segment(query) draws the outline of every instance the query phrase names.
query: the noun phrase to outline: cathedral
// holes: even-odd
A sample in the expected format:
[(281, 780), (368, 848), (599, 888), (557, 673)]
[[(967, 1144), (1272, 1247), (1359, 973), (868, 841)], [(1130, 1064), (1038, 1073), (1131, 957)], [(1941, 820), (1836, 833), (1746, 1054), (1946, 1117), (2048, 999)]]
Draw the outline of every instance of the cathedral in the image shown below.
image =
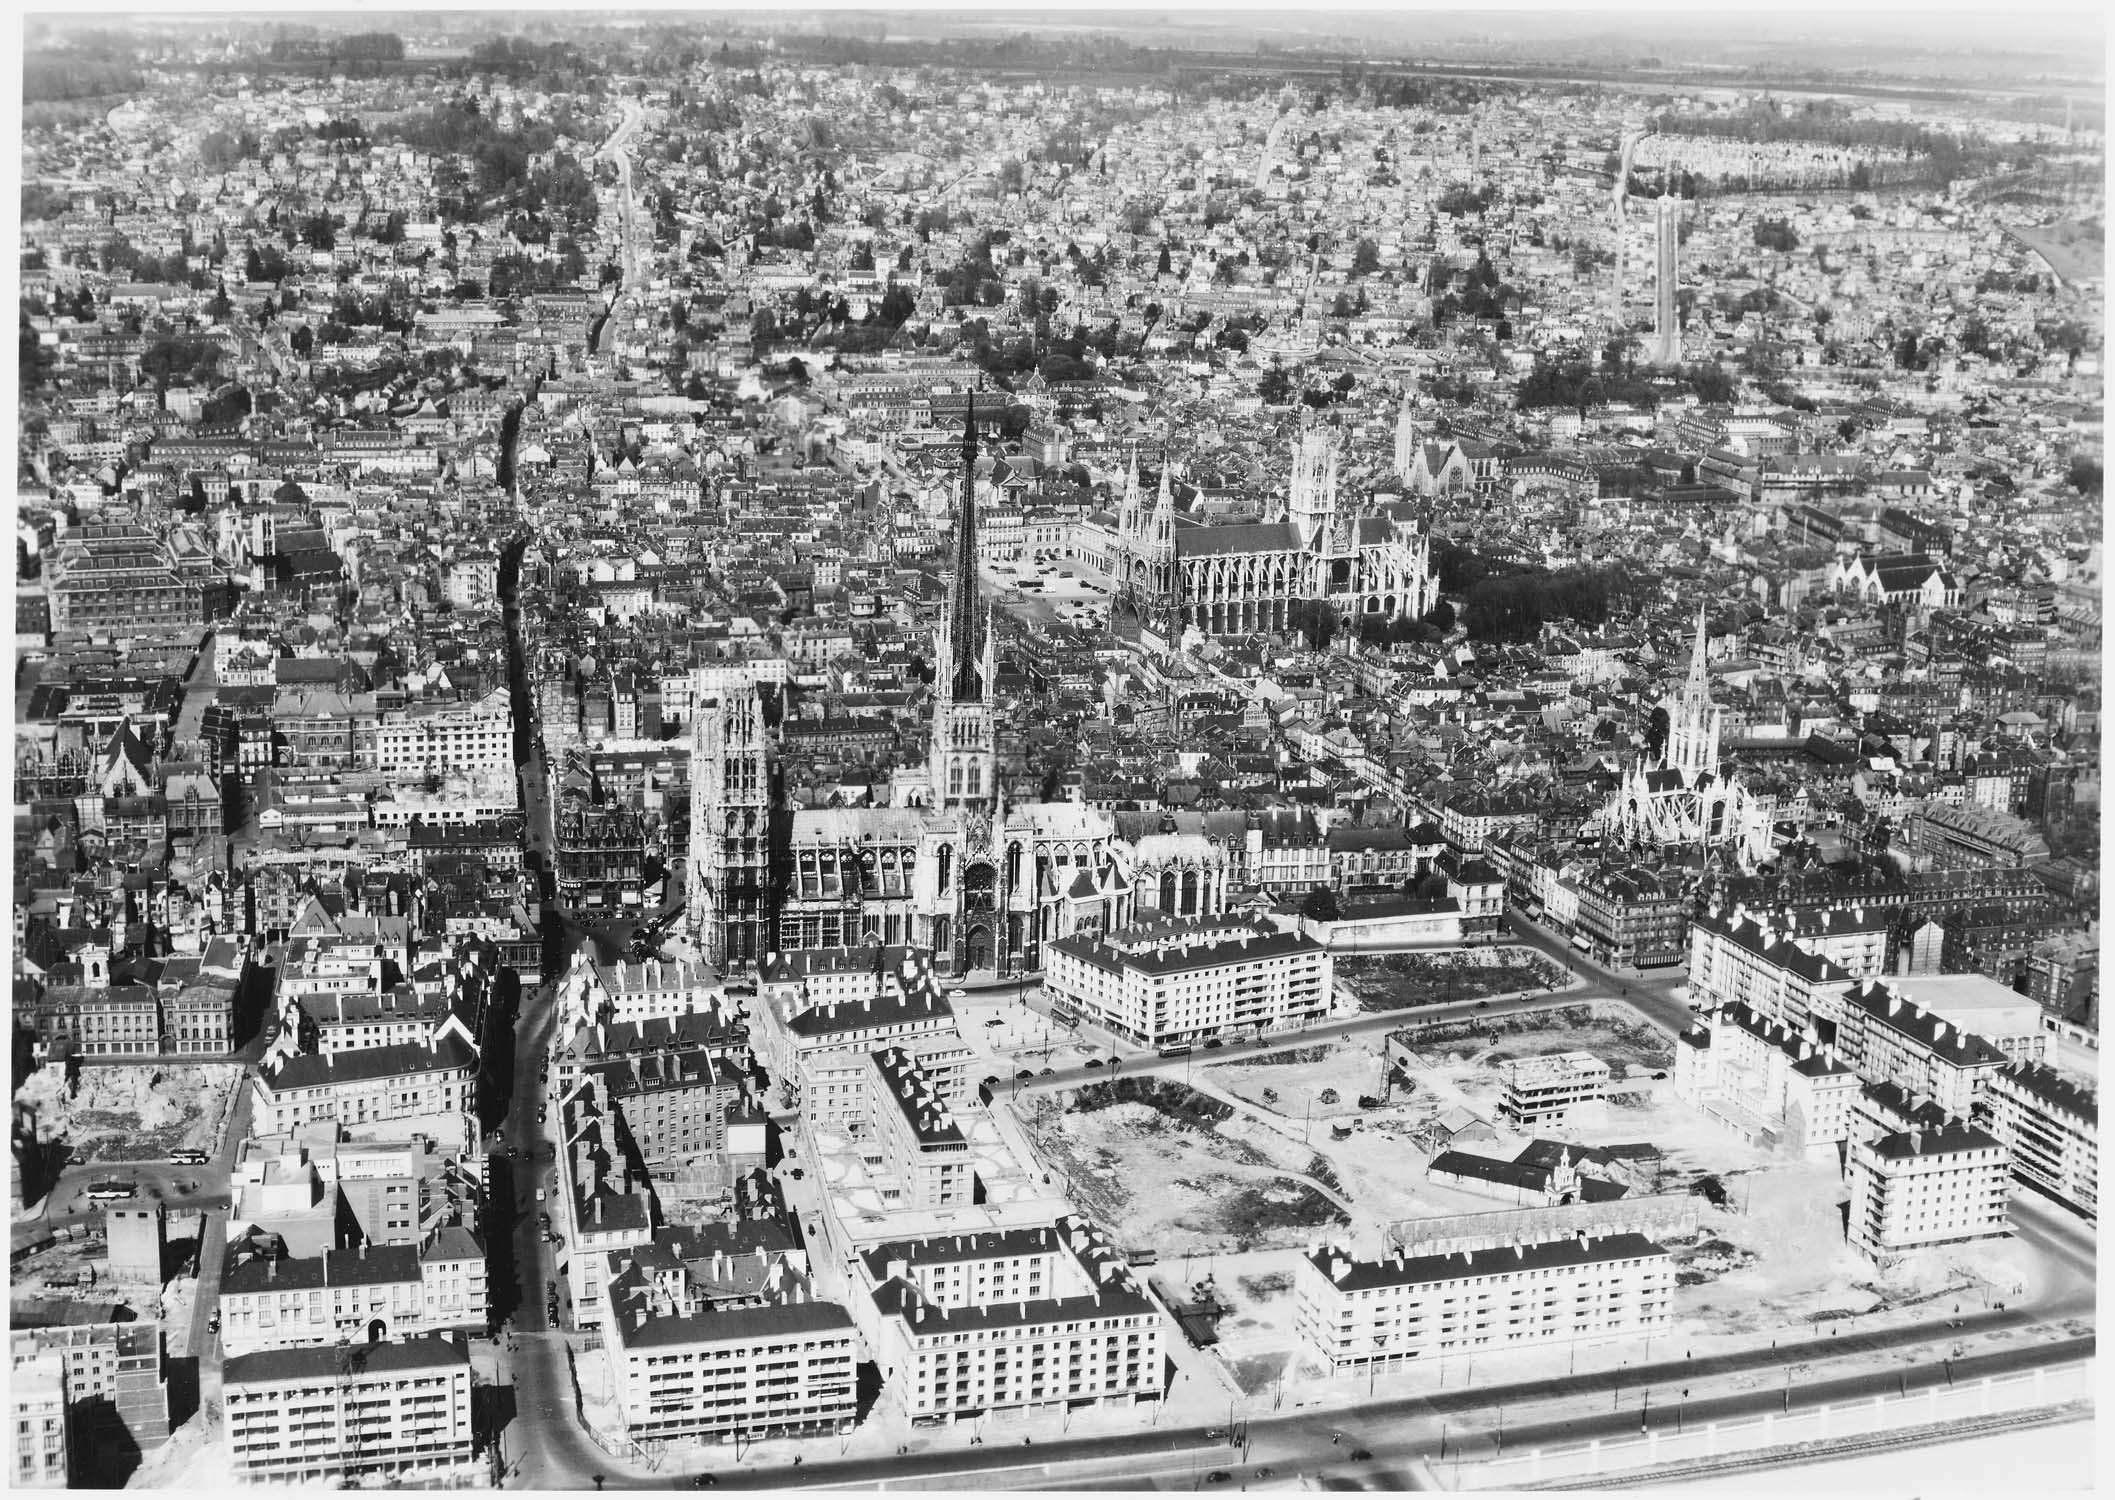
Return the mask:
[(1111, 562), (1117, 591), (1144, 619), (1171, 635), (1187, 626), (1208, 635), (1290, 630), (1293, 600), (1326, 598), (1348, 624), (1363, 615), (1423, 617), (1438, 600), (1438, 584), (1429, 559), (1429, 540), (1410, 505), (1358, 506), (1340, 493), (1337, 447), (1328, 434), (1311, 426), (1296, 438), (1288, 493), (1266, 521), (1203, 526), (1175, 508), (1170, 467), (1163, 463), (1157, 497), (1149, 507), (1141, 493), (1135, 459), (1118, 507)]
[(1668, 719), (1667, 739), (1654, 766), (1643, 755), (1631, 766), (1599, 817), (1605, 837), (1625, 845), (1675, 849), (1692, 846), (1708, 854), (1715, 852), (1745, 870), (1772, 853), (1770, 819), (1737, 777), (1725, 775), (1720, 764), (1721, 711), (1711, 703), (1705, 656), (1707, 629), (1705, 612), (1700, 607), (1692, 659), (1684, 686), (1660, 704)]
[[(962, 487), (945, 611), (937, 633), (933, 709), (925, 778), (906, 787), (900, 806), (780, 809), (772, 795), (771, 747), (755, 686), (723, 694), (712, 708), (701, 707), (693, 728), (691, 837), (686, 886), (686, 920), (705, 957), (724, 972), (783, 949), (873, 944), (927, 948), (945, 972), (1011, 975), (1041, 968), (1043, 944), (1058, 937), (1128, 925), (1134, 914), (1130, 852), (1107, 815), (1072, 802), (1007, 803), (998, 773), (996, 737), (996, 641), (990, 607), (978, 594), (975, 501), (976, 434), (973, 411), (963, 445)], [(701, 704), (714, 695), (701, 679)]]

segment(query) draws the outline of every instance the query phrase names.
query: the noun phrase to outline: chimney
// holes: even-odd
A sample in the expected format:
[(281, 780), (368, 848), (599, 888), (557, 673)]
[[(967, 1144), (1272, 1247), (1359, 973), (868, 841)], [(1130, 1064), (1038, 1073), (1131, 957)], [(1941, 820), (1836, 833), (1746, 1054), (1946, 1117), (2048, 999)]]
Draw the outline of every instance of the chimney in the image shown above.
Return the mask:
[(1909, 1134), (1911, 1149), (1913, 1153), (1921, 1153), (1923, 1131), (1919, 1128), (1912, 1128)]

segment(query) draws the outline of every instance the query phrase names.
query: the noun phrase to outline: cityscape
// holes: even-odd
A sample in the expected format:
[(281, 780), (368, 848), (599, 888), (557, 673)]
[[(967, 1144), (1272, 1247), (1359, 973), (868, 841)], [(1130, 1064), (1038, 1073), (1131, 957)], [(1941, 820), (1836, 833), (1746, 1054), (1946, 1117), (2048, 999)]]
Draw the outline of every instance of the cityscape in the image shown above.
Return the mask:
[(24, 18), (18, 282), (10, 1338), (14, 1489), (1493, 1490), (1645, 1487), (2039, 1493), (2093, 1484), (2107, 43), (2097, 16), (1032, 10), (35, 13)]

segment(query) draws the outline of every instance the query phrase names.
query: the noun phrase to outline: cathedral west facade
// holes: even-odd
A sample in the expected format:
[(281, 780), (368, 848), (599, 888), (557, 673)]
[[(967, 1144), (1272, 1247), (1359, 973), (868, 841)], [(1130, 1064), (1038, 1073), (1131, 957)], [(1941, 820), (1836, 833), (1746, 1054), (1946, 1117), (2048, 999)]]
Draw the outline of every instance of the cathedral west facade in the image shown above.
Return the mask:
[(686, 916), (706, 957), (724, 970), (784, 949), (883, 944), (929, 949), (944, 972), (1014, 974), (1041, 968), (1043, 944), (1055, 938), (1125, 926), (1134, 918), (1130, 856), (1107, 815), (1072, 802), (1007, 802), (999, 779), (996, 738), (996, 642), (989, 608), (978, 592), (975, 487), (976, 439), (973, 418), (963, 446), (963, 476), (945, 615), (936, 634), (934, 703), (925, 776), (894, 806), (787, 810), (772, 807), (770, 745), (755, 687), (732, 692), (698, 713), (693, 733), (693, 800)]

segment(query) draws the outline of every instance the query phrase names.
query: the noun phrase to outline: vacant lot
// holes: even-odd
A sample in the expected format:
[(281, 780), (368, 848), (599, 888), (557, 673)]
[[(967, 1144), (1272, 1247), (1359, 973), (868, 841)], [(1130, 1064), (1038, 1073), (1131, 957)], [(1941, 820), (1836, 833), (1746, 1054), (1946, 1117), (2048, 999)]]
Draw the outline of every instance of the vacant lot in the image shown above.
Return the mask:
[(1222, 1130), (1225, 1105), (1172, 1084), (1128, 1100), (1110, 1097), (1128, 1085), (1162, 1081), (1118, 1079), (1115, 1085), (1095, 1084), (1096, 1099), (1040, 1120), (1039, 1147), (1049, 1164), (1067, 1175), (1069, 1196), (1124, 1243), (1156, 1246), (1163, 1253), (1230, 1251), (1254, 1246), (1303, 1244), (1318, 1229), (1344, 1222), (1337, 1208), (1306, 1184), (1283, 1175), (1278, 1151), (1267, 1152), (1241, 1138), (1253, 1130)]
[(77, 1092), (68, 1093), (63, 1069), (49, 1066), (32, 1073), (15, 1095), (17, 1110), (32, 1113), (39, 1138), (67, 1141), (73, 1162), (160, 1160), (178, 1149), (217, 1150), (230, 1095), (244, 1074), (235, 1064), (140, 1064), (81, 1068)]
[(1457, 953), (1379, 955), (1339, 959), (1335, 967), (1336, 978), (1356, 995), (1364, 1011), (1383, 1012), (1531, 990), (1547, 990), (1569, 982), (1569, 972), (1530, 950), (1510, 947)]

